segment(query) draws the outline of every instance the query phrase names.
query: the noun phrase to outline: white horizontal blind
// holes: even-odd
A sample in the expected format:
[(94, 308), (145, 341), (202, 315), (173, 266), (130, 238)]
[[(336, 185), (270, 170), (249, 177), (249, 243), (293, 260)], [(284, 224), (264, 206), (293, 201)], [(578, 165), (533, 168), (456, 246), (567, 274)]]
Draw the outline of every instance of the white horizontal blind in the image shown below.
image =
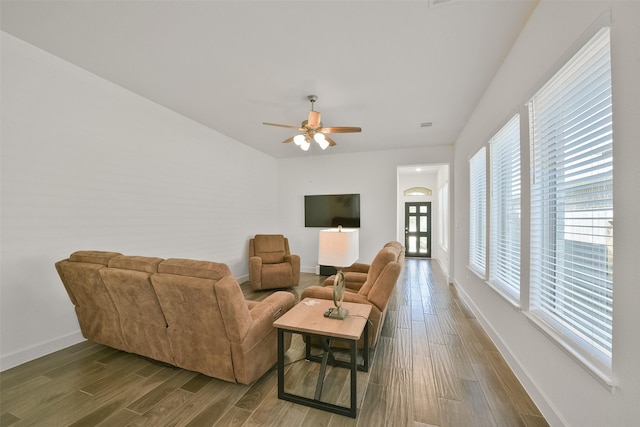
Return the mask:
[(515, 298), (519, 300), (520, 284), (520, 248), (521, 234), (520, 217), (521, 211), (520, 124), (520, 116), (516, 114), (490, 141), (490, 185), (491, 189), (490, 202), (490, 236), (489, 279), (491, 283), (506, 291)]
[(531, 141), (532, 145), (531, 230), (531, 312), (557, 331), (570, 347), (610, 368), (612, 353), (613, 265), (613, 169), (612, 156), (613, 142), (609, 29), (605, 28), (583, 47), (530, 101)]
[(470, 168), (470, 242), (469, 265), (477, 272), (484, 275), (486, 270), (486, 150), (484, 146), (469, 160)]

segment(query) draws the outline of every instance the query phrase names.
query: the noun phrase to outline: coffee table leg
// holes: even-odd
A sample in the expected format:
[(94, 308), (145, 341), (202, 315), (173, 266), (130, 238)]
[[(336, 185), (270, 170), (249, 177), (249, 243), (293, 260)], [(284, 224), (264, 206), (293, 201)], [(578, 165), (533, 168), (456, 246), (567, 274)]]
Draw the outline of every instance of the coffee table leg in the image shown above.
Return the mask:
[(350, 341), (350, 349), (351, 381), (351, 385), (350, 398), (351, 402), (350, 409), (350, 416), (354, 418), (356, 417), (357, 403), (357, 341)]
[(284, 393), (284, 331), (281, 329), (277, 329), (277, 338), (278, 356), (277, 360), (278, 380), (278, 398), (282, 400)]
[[(292, 402), (350, 417), (355, 419), (357, 415), (357, 371), (364, 367), (358, 365), (357, 360), (357, 340), (350, 340), (350, 362), (338, 362), (332, 354), (330, 346), (331, 338), (322, 336), (318, 336), (323, 345), (324, 352), (322, 359), (321, 373), (319, 376), (316, 392), (316, 397), (312, 399), (303, 396), (291, 394), (285, 391), (284, 380), (284, 330), (279, 328), (277, 329), (278, 361), (277, 359), (278, 378), (278, 398)], [(322, 385), (326, 372), (326, 365), (330, 363), (343, 367), (348, 367), (350, 370), (350, 407), (320, 401)], [(319, 361), (321, 357), (311, 356), (309, 360)], [(365, 357), (364, 365), (368, 365), (368, 353)], [(365, 338), (365, 342), (368, 349), (368, 343)]]
[(364, 331), (364, 338), (363, 359), (363, 370), (364, 372), (368, 372), (369, 368), (369, 332), (368, 334), (369, 327), (369, 323), (368, 320), (365, 324)]
[(330, 351), (331, 339), (321, 338), (323, 349), (324, 350), (322, 358), (320, 370), (317, 383), (315, 395), (315, 400), (320, 400), (326, 373), (326, 369), (331, 350)]

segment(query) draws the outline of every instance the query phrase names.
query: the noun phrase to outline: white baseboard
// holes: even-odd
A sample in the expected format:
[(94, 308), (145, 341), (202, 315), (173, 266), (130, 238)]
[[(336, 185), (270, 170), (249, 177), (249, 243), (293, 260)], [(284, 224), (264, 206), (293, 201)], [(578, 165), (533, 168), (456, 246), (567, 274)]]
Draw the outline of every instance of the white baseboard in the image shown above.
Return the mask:
[(460, 297), (467, 305), (496, 346), (507, 363), (530, 396), (534, 401), (544, 416), (546, 421), (552, 426), (564, 426), (568, 425), (547, 396), (540, 389), (514, 354), (509, 346), (482, 313), (465, 291), (454, 278), (453, 283)]
[(244, 283), (248, 281), (249, 281), (249, 276), (247, 273), (246, 275), (238, 276), (240, 277), (235, 277), (235, 280), (240, 284)]
[(0, 355), (0, 372), (14, 367), (46, 355), (70, 346), (76, 344), (85, 340), (79, 329), (78, 331), (56, 338), (52, 340), (23, 349), (7, 354)]

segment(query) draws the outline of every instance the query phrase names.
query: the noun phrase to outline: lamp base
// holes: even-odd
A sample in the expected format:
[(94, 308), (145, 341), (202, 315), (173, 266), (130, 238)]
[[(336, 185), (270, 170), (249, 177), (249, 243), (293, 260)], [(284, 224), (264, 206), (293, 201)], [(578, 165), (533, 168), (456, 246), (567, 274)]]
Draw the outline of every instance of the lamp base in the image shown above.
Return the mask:
[(325, 314), (325, 317), (327, 317), (335, 319), (344, 320), (348, 315), (348, 310), (344, 308), (340, 307), (331, 307), (333, 308), (329, 308)]

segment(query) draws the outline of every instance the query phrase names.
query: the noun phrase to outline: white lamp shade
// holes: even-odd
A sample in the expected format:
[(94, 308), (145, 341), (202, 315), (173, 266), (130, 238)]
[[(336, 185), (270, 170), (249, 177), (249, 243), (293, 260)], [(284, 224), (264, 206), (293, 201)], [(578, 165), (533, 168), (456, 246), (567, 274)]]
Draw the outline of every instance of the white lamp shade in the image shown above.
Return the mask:
[(359, 229), (328, 229), (326, 230), (321, 230), (319, 236), (319, 248), (318, 263), (321, 265), (331, 266), (340, 268), (350, 266), (358, 260), (359, 256)]
[(301, 134), (294, 136), (294, 143), (299, 146), (303, 143), (305, 142), (305, 136)]
[(310, 143), (307, 141), (303, 141), (305, 142), (301, 143), (300, 148), (304, 151), (308, 151), (310, 147)]

